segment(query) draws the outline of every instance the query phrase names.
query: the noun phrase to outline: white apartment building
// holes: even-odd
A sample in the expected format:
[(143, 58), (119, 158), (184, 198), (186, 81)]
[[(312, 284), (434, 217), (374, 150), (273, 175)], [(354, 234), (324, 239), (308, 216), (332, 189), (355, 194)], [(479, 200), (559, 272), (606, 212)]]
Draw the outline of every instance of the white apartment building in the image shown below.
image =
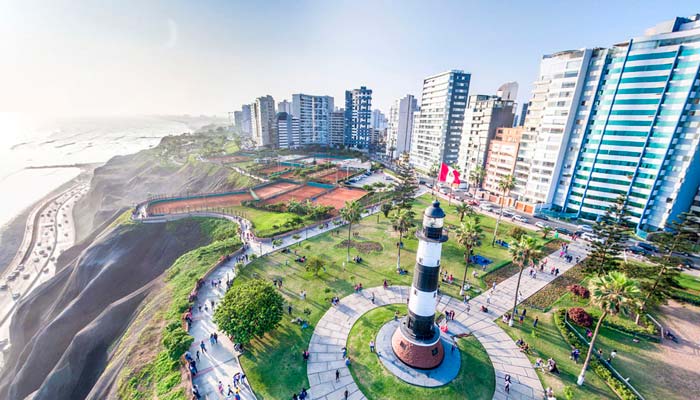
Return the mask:
[(410, 151), (414, 118), (415, 113), (418, 109), (417, 100), (414, 96), (409, 94), (399, 99), (395, 100), (390, 109), (388, 121), (387, 133), (386, 154), (394, 160), (401, 154)]
[(253, 139), (256, 145), (260, 147), (265, 146), (274, 146), (278, 143), (274, 137), (274, 130), (273, 125), (276, 114), (275, 109), (275, 103), (273, 97), (269, 95), (257, 98), (251, 106), (251, 110), (252, 116), (251, 120)]
[(300, 145), (313, 144), (328, 144), (331, 126), (331, 114), (334, 108), (334, 99), (330, 96), (320, 96), (304, 94), (292, 94), (292, 115), (299, 120)]
[(410, 150), (410, 162), (417, 169), (424, 172), (429, 172), (432, 168), (437, 167), (443, 162), (451, 165), (457, 163), (462, 129), (470, 82), (470, 74), (457, 70), (453, 70), (425, 78), (424, 78), (419, 116), (415, 121)]

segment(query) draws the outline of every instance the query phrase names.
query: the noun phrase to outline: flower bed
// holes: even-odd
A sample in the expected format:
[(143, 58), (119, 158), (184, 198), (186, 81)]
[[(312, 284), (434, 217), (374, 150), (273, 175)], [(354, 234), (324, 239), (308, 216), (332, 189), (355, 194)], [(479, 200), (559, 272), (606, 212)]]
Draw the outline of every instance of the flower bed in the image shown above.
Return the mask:
[(548, 311), (555, 302), (568, 292), (567, 286), (581, 283), (585, 277), (578, 264), (555, 279), (549, 284), (529, 298), (525, 302), (526, 306), (544, 311)]

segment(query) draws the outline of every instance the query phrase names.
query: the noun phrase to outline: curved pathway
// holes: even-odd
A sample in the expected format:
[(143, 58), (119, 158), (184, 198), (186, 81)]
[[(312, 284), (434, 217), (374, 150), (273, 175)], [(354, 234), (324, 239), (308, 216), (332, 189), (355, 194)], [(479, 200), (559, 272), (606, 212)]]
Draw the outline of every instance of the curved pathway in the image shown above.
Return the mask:
[[(544, 389), (532, 365), (526, 355), (522, 353), (508, 334), (493, 321), (512, 309), (518, 274), (498, 284), (487, 304), (487, 293), (483, 294), (470, 300), (471, 311), (467, 312), (466, 306), (463, 302), (448, 296), (439, 296), (438, 311), (455, 310), (455, 320), (448, 323), (449, 333), (454, 335), (472, 333), (484, 347), (494, 367), (496, 378), (496, 388), (493, 399), (541, 399), (544, 393)], [(342, 349), (346, 344), (352, 326), (363, 314), (379, 306), (401, 303), (406, 304), (409, 287), (402, 286), (385, 289), (381, 287), (366, 289), (361, 293), (352, 294), (342, 299), (339, 305), (328, 310), (317, 324), (309, 346), (310, 357), (307, 367), (307, 372), (312, 399), (333, 400), (343, 399), (345, 389), (350, 393), (349, 399), (365, 399), (345, 365), (342, 356)], [(524, 273), (520, 285), (521, 301), (536, 293), (556, 277), (542, 272), (535, 280)], [(549, 257), (548, 267), (557, 266), (562, 274), (573, 266), (552, 253)], [(569, 248), (569, 254), (585, 258), (585, 244), (573, 242)], [(510, 373), (512, 380), (510, 393), (506, 394), (503, 389), (504, 377)], [(334, 373), (339, 368), (342, 378), (336, 382)], [(484, 313), (479, 311), (481, 305), (486, 305), (490, 312)], [(373, 293), (376, 301), (371, 301)]]

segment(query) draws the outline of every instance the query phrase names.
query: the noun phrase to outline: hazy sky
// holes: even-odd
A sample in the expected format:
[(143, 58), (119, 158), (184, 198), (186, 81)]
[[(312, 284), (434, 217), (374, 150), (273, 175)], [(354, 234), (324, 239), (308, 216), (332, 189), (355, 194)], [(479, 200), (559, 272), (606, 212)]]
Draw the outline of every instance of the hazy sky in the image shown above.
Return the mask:
[(567, 1), (563, 2), (517, 1), (332, 1), (166, 1), (12, 1), (0, 0), (0, 111), (30, 111), (50, 114), (225, 113), (261, 95), (272, 94), (277, 101), (299, 92), (332, 95), (339, 106), (345, 89), (366, 85), (374, 90), (374, 106), (387, 110), (392, 100), (407, 93), (418, 95), (423, 77), (450, 69), (462, 69), (472, 73), (472, 93), (493, 93), (500, 83), (511, 80), (520, 82), (519, 101), (526, 101), (542, 54), (573, 48), (607, 46), (641, 34), (647, 28), (665, 20), (700, 12), (699, 1)]

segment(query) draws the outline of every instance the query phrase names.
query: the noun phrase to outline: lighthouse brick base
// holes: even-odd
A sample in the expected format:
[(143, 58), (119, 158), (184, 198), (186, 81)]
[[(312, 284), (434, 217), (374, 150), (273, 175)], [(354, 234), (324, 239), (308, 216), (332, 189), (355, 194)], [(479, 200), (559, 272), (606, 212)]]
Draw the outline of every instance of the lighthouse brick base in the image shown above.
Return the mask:
[(444, 349), (438, 332), (437, 337), (436, 343), (417, 343), (406, 338), (400, 329), (397, 329), (392, 338), (392, 348), (397, 357), (406, 364), (414, 368), (423, 369), (431, 369), (435, 368), (441, 364), (444, 358)]

